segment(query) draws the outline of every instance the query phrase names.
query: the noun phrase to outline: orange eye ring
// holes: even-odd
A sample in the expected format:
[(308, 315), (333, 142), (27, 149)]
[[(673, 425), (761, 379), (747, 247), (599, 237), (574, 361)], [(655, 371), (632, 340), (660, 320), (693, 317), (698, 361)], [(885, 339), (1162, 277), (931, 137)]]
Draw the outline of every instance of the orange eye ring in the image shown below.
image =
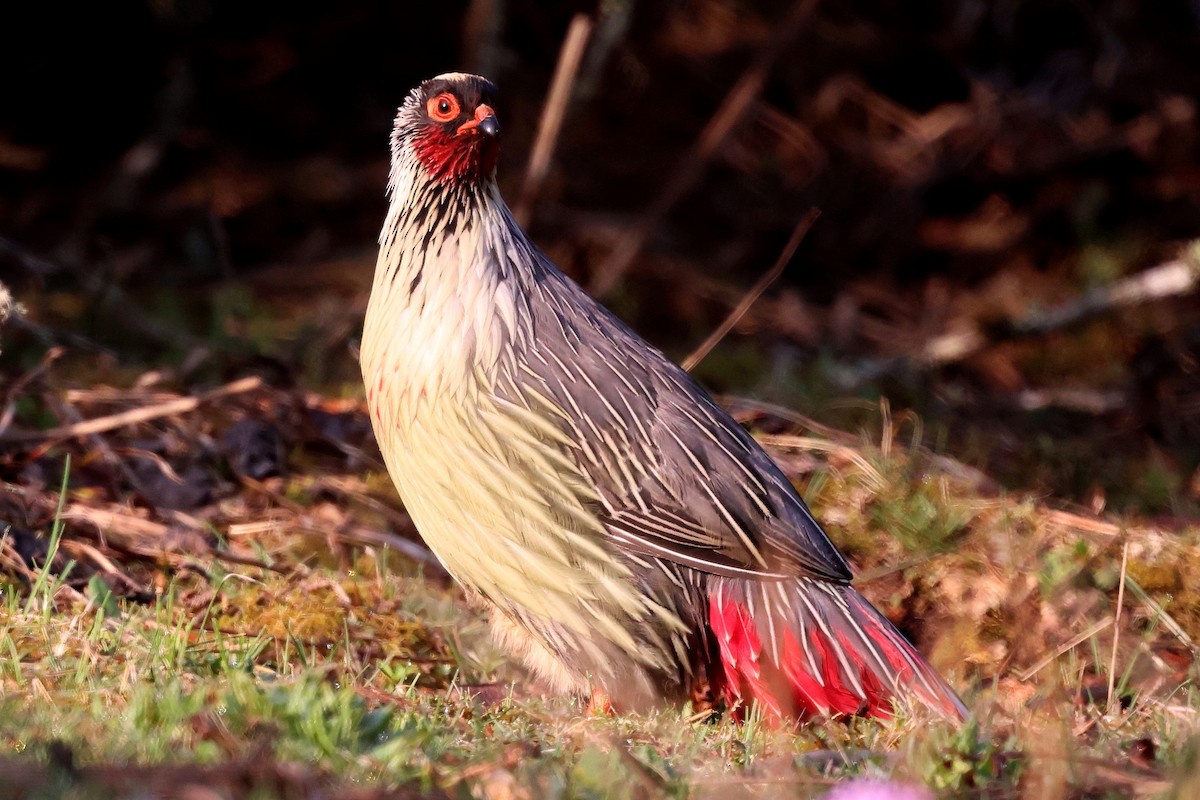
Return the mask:
[(461, 110), (458, 100), (450, 92), (443, 92), (428, 100), (426, 106), (427, 112), (430, 118), (439, 122), (449, 122), (456, 119), (459, 115)]

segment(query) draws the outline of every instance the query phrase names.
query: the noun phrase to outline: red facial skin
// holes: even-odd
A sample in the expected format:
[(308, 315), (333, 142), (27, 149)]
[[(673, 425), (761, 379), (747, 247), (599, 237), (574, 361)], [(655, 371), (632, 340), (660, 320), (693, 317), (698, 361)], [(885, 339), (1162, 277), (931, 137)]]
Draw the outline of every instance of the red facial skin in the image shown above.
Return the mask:
[(476, 110), (473, 117), (455, 128), (451, 125), (434, 122), (429, 123), (414, 136), (413, 143), (414, 152), (431, 177), (442, 183), (469, 182), (478, 182), (494, 174), (499, 152), (499, 143), (496, 137), (487, 135), (478, 129), (479, 124), (494, 113), (490, 106), (481, 103)]

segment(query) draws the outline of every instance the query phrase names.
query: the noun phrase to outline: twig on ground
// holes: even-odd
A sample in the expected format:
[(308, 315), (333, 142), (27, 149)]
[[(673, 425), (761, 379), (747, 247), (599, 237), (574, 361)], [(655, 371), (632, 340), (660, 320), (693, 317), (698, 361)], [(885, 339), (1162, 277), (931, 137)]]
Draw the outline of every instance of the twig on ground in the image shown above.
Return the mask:
[(1096, 415), (1102, 415), (1118, 411), (1128, 406), (1128, 397), (1125, 391), (1105, 391), (1064, 387), (1053, 387), (1044, 389), (1029, 389), (1018, 392), (1015, 397), (1015, 403), (1021, 410), (1030, 411), (1052, 408), (1058, 408)]
[[(152, 548), (142, 543), (133, 542), (135, 538), (148, 539), (159, 542), (165, 539), (171, 530), (166, 524), (129, 513), (93, 506), (83, 503), (70, 503), (63, 508), (62, 519), (87, 522), (99, 532), (101, 543), (107, 547), (110, 539), (117, 542), (123, 547), (144, 554), (168, 553), (167, 548), (160, 546)], [(206, 555), (209, 548), (205, 542), (205, 550), (197, 555)]]
[[(111, 467), (125, 479), (129, 484), (140, 490), (142, 483), (134, 472), (125, 461), (121, 458), (102, 436), (96, 433), (85, 435), (94, 453), (98, 454), (100, 461)], [(65, 421), (70, 425), (77, 425), (83, 423), (83, 418), (75, 408), (66, 402), (62, 402), (53, 396), (46, 396), (47, 405), (56, 410), (61, 420)], [(110, 473), (106, 476), (109, 482), (110, 489), (115, 489), (117, 483), (115, 475)]]
[[(285, 574), (295, 571), (294, 567), (283, 567), (223, 550), (214, 549), (204, 537), (200, 526), (184, 531), (156, 521), (110, 509), (92, 507), (82, 503), (72, 503), (65, 507), (62, 514), (62, 519), (86, 522), (97, 531), (97, 538), (103, 546), (152, 560), (165, 562), (176, 568), (206, 572), (198, 558), (211, 557), (224, 561)], [(186, 537), (190, 549), (184, 552), (177, 548), (172, 536), (181, 533)]]
[[(0, 529), (0, 571), (19, 576), (33, 586), (37, 585), (39, 578), (39, 571), (31, 568), (14, 546), (6, 529)], [(68, 583), (61, 582), (55, 590), (55, 594), (61, 592), (79, 604), (86, 605), (88, 601), (84, 595)]]
[(525, 178), (519, 199), (514, 209), (514, 216), (520, 225), (527, 226), (529, 222), (535, 202), (544, 182), (559, 136), (571, 94), (572, 87), (590, 34), (592, 23), (586, 14), (576, 14), (571, 22), (560, 51), (559, 58), (539, 124), (535, 141), (529, 160)]
[(768, 448), (785, 448), (828, 453), (843, 459), (855, 465), (860, 471), (867, 484), (875, 491), (881, 491), (886, 483), (879, 471), (867, 461), (865, 457), (856, 449), (823, 439), (785, 434), (783, 435), (760, 435), (756, 437), (759, 443)]
[(1129, 544), (1127, 540), (1123, 545), (1117, 603), (1114, 619), (1112, 647), (1109, 672), (1107, 713), (1113, 714), (1119, 705), (1115, 697), (1116, 665), (1120, 634), (1120, 624), (1124, 599), (1125, 583), (1127, 571)]
[[(818, 422), (787, 407), (736, 395), (718, 395), (717, 401), (729, 410), (736, 421), (745, 424), (762, 415), (766, 414), (809, 430), (823, 438), (847, 447), (856, 447), (859, 442), (858, 438), (847, 432)], [(940, 472), (968, 484), (977, 491), (989, 491), (995, 489), (997, 482), (982, 471), (949, 457), (921, 450), (921, 456)]]
[(807, 429), (827, 439), (849, 446), (858, 442), (854, 435), (833, 427), (823, 424), (788, 407), (738, 395), (719, 395), (716, 399), (724, 406), (730, 409), (735, 419), (745, 424), (747, 415), (739, 411), (740, 407), (759, 416), (766, 414)]
[(91, 544), (77, 539), (63, 539), (61, 546), (65, 552), (84, 557), (94, 563), (100, 570), (111, 578), (120, 581), (130, 592), (141, 592), (145, 590), (145, 586), (124, 572), (105, 554)]
[(1125, 576), (1123, 583), (1129, 590), (1150, 612), (1151, 619), (1161, 623), (1165, 627), (1194, 655), (1200, 651), (1194, 640), (1174, 618), (1168, 613), (1164, 607), (1147, 594), (1145, 590), (1131, 576)]
[[(958, 363), (1001, 341), (1044, 336), (1087, 321), (1096, 317), (1155, 300), (1188, 295), (1200, 289), (1200, 254), (1200, 245), (1193, 245), (1184, 257), (1151, 268), (1116, 282), (1109, 286), (1090, 291), (1048, 312), (1033, 312), (990, 334), (977, 326), (942, 334), (927, 341), (914, 352), (890, 358), (867, 360), (839, 371), (838, 382), (846, 389), (914, 367), (927, 370)], [(1084, 409), (1108, 409), (1111, 397), (1086, 399)], [(1025, 398), (1026, 402), (1040, 400), (1045, 398)]]
[(1177, 785), (1172, 781), (1166, 780), (1153, 771), (1137, 772), (1121, 768), (1111, 761), (1077, 756), (1073, 756), (1069, 762), (1074, 765), (1087, 768), (1094, 776), (1131, 788), (1134, 797), (1158, 796)]
[(52, 441), (92, 435), (160, 418), (193, 411), (204, 403), (217, 399), (258, 389), (265, 385), (259, 376), (250, 376), (229, 383), (199, 395), (174, 399), (146, 407), (131, 409), (119, 413), (41, 431), (11, 431), (0, 434), (0, 441), (21, 442)]
[(0, 529), (0, 571), (19, 576), (31, 584), (36, 580), (36, 573), (27, 565), (23, 556), (17, 551), (12, 542), (7, 527)]
[(120, 577), (130, 584), (135, 583), (126, 575), (104, 554), (91, 544), (76, 540), (63, 541), (63, 545), (73, 547), (93, 561), (99, 567), (102, 572)]
[(1101, 632), (1114, 623), (1114, 617), (1107, 616), (1073, 637), (1025, 670), (1015, 675), (1018, 681), (1024, 683), (1030, 679), (1057, 658), (1093, 636)]
[(1196, 256), (1182, 258), (1153, 267), (1103, 287), (1094, 289), (1050, 311), (1033, 313), (1013, 324), (1013, 332), (1019, 336), (1040, 336), (1072, 326), (1104, 314), (1159, 299), (1187, 295), (1200, 288), (1200, 252)]
[(407, 514), (369, 495), (363, 486), (361, 480), (354, 478), (329, 476), (316, 479), (313, 484), (314, 491), (326, 490), (362, 506), (384, 517), (397, 529), (414, 532), (416, 528)]
[(788, 45), (817, 5), (817, 0), (798, 0), (778, 25), (770, 42), (761, 50), (758, 58), (741, 75), (704, 128), (697, 140), (645, 212), (635, 229), (620, 240), (615, 249), (595, 273), (588, 288), (594, 296), (603, 296), (621, 280), (653, 232), (657, 229), (668, 212), (701, 175), (704, 168), (728, 138), (756, 101), (776, 60), (786, 51)]
[(782, 273), (791, 260), (803, 239), (821, 213), (818, 209), (812, 207), (796, 226), (776, 261), (772, 266), (750, 289), (716, 329), (691, 353), (681, 363), (683, 369), (690, 372), (736, 325), (758, 299)]
[(304, 514), (306, 510), (303, 505), (289, 498), (282, 493), (274, 490), (264, 482), (241, 474), (238, 478), (243, 486), (271, 500), (274, 505), (294, 514), (299, 515)]
[[(436, 557), (421, 544), (389, 532), (375, 530), (361, 526), (351, 526), (343, 530), (337, 531), (336, 536), (345, 541), (356, 544), (390, 548), (427, 567), (435, 568), (439, 574), (445, 574), (444, 569)], [(326, 532), (313, 526), (308, 526), (311, 531), (321, 533)]]
[[(307, 532), (335, 538), (352, 543), (380, 547), (389, 547), (419, 563), (436, 567), (441, 571), (441, 564), (430, 550), (419, 543), (391, 532), (373, 530), (362, 526), (338, 526), (332, 531), (329, 526), (313, 522), (307, 508), (271, 489), (264, 483), (242, 476), (243, 485), (266, 496), (276, 505), (294, 514), (296, 518), (283, 524), (289, 524)], [(321, 488), (338, 493), (341, 497), (351, 499), (388, 518), (400, 528), (416, 531), (408, 517), (363, 494), (355, 492), (334, 479), (320, 479), (317, 485)]]
[(3, 404), (0, 408), (0, 440), (11, 424), (12, 419), (15, 413), (16, 401), (26, 386), (42, 375), (65, 352), (63, 347), (51, 347), (46, 352), (38, 364), (17, 378), (9, 387), (5, 393)]
[(1053, 527), (1060, 527), (1078, 533), (1114, 537), (1121, 533), (1121, 529), (1118, 525), (1092, 517), (1084, 516), (1067, 511), (1055, 509), (1048, 509), (1045, 516), (1045, 523)]

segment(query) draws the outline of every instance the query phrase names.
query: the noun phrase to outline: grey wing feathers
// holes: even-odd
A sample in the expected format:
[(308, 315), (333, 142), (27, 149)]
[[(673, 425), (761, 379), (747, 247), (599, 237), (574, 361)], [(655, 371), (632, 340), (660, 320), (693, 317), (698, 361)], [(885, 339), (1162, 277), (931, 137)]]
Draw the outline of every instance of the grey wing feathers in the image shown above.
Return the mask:
[(531, 303), (535, 334), (529, 342), (529, 366), (524, 379), (538, 382), (536, 390), (551, 397), (569, 416), (567, 435), (579, 446), (576, 458), (599, 496), (598, 515), (610, 534), (630, 552), (671, 561), (711, 574), (767, 580), (804, 576), (846, 584), (851, 577), (848, 566), (769, 455), (688, 376), (555, 269), (541, 274), (542, 302)]

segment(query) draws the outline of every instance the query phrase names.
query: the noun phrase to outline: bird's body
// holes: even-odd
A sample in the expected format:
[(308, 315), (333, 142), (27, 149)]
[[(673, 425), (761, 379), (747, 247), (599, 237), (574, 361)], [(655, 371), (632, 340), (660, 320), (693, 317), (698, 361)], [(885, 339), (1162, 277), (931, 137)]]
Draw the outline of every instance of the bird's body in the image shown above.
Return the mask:
[(634, 707), (687, 698), (703, 684), (725, 702), (758, 700), (773, 714), (888, 712), (894, 696), (911, 694), (950, 717), (963, 713), (960, 701), (894, 628), (850, 584), (849, 568), (770, 457), (688, 375), (650, 346), (557, 269), (515, 224), (494, 180), (496, 145), (493, 88), (485, 79), (455, 73), (435, 78), (412, 92), (396, 118), (390, 197), (363, 340), (362, 367), (375, 431), (390, 473), (421, 535), (454, 578), (493, 608), (493, 627), (503, 642), (559, 690), (581, 692), (599, 686), (619, 705)]

